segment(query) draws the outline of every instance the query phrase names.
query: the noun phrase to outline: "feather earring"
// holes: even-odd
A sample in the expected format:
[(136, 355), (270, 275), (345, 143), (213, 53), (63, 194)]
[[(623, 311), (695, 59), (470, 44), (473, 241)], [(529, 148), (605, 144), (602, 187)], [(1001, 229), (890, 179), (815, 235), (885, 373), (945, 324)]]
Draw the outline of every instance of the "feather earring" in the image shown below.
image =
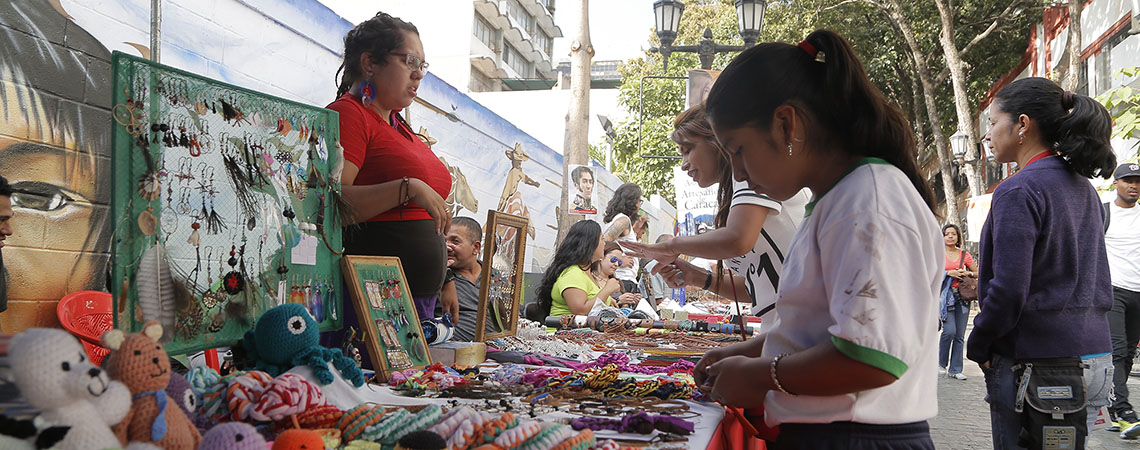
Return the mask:
[(209, 215), (206, 220), (207, 224), (207, 229), (210, 234), (217, 234), (221, 231), (227, 228), (222, 220), (214, 207), (214, 200), (211, 196), (211, 203)]
[(165, 331), (161, 342), (165, 343), (169, 341), (171, 337), (170, 332), (174, 330), (176, 288), (167, 259), (167, 255), (164, 247), (161, 243), (157, 243), (144, 252), (138, 265), (138, 270), (135, 275), (135, 282), (138, 293), (138, 303), (142, 313), (142, 321), (158, 320), (162, 325)]
[(235, 158), (227, 155), (223, 159), (226, 172), (234, 186), (235, 190), (235, 194), (239, 206), (245, 216), (252, 216), (257, 212), (258, 208), (257, 200), (253, 193), (252, 181), (246, 175), (244, 170)]

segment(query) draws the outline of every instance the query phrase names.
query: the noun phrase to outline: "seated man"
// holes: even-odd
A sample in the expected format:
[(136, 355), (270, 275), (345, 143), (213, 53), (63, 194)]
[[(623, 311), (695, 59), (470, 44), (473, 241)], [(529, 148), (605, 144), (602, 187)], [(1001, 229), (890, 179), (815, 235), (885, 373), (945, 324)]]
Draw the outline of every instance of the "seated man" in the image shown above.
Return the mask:
[[(480, 284), (482, 272), (482, 263), (478, 259), (481, 248), (481, 227), (477, 221), (468, 217), (455, 217), (445, 236), (447, 245), (447, 257), (448, 269), (441, 295), (445, 297), (451, 295), (457, 296), (459, 308), (458, 318), (453, 318), (457, 327), (451, 341), (474, 341), (479, 302)], [(484, 333), (494, 333), (499, 331), (493, 323), (492, 315), (488, 313)]]

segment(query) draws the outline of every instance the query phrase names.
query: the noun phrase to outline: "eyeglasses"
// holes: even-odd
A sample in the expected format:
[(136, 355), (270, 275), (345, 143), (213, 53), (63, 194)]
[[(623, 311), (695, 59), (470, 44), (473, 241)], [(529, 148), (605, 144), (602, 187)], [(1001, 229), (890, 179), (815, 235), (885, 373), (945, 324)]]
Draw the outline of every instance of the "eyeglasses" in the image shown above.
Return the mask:
[(411, 70), (415, 71), (418, 70), (422, 73), (426, 73), (429, 66), (429, 64), (416, 55), (408, 53), (391, 52), (388, 54), (404, 57), (406, 66)]
[(623, 261), (619, 258), (615, 256), (610, 257), (610, 262), (613, 263), (617, 264), (619, 267), (623, 265)]

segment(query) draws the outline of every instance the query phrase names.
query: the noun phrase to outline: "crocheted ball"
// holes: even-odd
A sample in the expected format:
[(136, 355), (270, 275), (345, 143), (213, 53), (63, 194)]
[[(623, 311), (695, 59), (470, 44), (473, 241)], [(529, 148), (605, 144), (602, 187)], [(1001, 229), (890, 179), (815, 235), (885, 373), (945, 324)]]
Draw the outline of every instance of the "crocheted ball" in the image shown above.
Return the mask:
[(303, 305), (292, 303), (287, 303), (272, 308), (264, 313), (257, 321), (252, 342), (248, 339), (244, 340), (246, 346), (255, 359), (275, 365), (286, 365), (294, 355), (301, 350), (319, 345), (319, 337), (318, 324)]
[(430, 431), (418, 431), (407, 434), (400, 439), (395, 447), (396, 450), (441, 450), (446, 448), (446, 442), (440, 435)]
[(290, 429), (281, 433), (273, 443), (272, 450), (323, 450), (326, 448), (324, 442), (319, 433), (312, 430), (298, 429)]
[(203, 450), (264, 450), (268, 447), (266, 442), (253, 426), (240, 422), (232, 422), (215, 426), (206, 433), (198, 449)]

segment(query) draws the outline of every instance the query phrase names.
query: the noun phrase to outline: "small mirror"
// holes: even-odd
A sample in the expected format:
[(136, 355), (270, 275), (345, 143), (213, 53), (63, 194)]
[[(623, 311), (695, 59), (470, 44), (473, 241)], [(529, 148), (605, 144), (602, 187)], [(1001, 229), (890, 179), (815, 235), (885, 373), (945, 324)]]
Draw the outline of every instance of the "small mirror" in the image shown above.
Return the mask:
[[(476, 323), (485, 323), (487, 327), (475, 327), (475, 341), (479, 342), (503, 336), (512, 336), (516, 334), (522, 288), (522, 273), (527, 234), (529, 223), (527, 218), (490, 210), (488, 214), (485, 230), (483, 265), (492, 269), (484, 270), (481, 275), (479, 305)], [(488, 334), (487, 329), (499, 331)]]

